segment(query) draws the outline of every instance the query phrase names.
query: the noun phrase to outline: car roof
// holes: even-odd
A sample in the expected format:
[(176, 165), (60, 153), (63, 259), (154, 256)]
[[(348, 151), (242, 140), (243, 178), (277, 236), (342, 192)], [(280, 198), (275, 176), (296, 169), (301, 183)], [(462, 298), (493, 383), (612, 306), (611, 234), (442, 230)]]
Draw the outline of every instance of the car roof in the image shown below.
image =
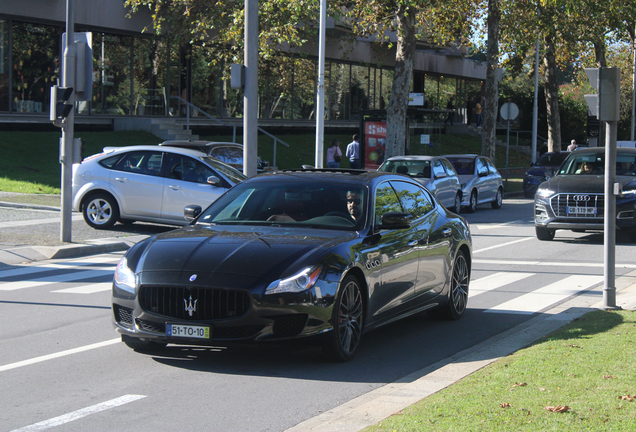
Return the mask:
[(462, 157), (467, 158), (475, 158), (479, 156), (480, 155), (474, 154), (447, 154), (449, 155), (445, 155), (442, 157), (449, 158), (458, 158)]
[[(596, 154), (599, 153), (605, 153), (605, 147), (589, 147), (587, 148), (580, 148), (571, 153), (575, 154), (592, 153)], [(622, 153), (627, 153), (636, 154), (636, 148), (618, 147), (617, 150), (618, 151)]]
[(190, 147), (195, 146), (207, 148), (212, 147), (228, 147), (243, 148), (243, 145), (239, 143), (224, 142), (220, 142), (200, 140), (169, 140), (163, 142), (159, 144), (160, 146), (183, 147)]
[(111, 147), (104, 147), (102, 152), (111, 153), (118, 153), (128, 151), (162, 151), (187, 155), (194, 157), (208, 157), (208, 155), (202, 151), (191, 149), (186, 148), (168, 147), (162, 147), (160, 148), (156, 145), (137, 145), (135, 146)]
[(394, 156), (387, 159), (387, 161), (407, 161), (411, 160), (413, 161), (432, 160), (436, 159), (445, 158), (442, 156), (438, 156), (416, 155), (406, 155), (404, 156)]
[(283, 179), (294, 181), (304, 180), (311, 181), (343, 182), (348, 183), (370, 184), (383, 179), (408, 180), (405, 176), (398, 174), (380, 171), (371, 171), (344, 169), (321, 169), (314, 168), (310, 169), (301, 169), (283, 170), (263, 173), (251, 178), (251, 181), (255, 179), (259, 181), (277, 181)]

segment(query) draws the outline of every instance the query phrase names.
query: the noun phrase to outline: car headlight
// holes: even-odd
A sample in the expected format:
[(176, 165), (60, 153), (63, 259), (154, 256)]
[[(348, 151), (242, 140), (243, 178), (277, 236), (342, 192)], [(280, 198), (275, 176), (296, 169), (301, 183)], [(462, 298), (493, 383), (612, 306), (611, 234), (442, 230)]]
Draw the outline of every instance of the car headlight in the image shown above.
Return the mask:
[(554, 191), (550, 189), (543, 189), (539, 188), (536, 193), (536, 195), (540, 197), (547, 198), (555, 194), (555, 191)]
[(122, 258), (116, 268), (114, 276), (114, 281), (117, 286), (131, 293), (134, 293), (136, 286), (136, 277), (134, 273), (128, 266), (126, 257), (122, 257)]
[(265, 294), (294, 293), (301, 292), (311, 288), (315, 283), (322, 269), (321, 265), (320, 266), (308, 267), (288, 278), (272, 282), (266, 289)]

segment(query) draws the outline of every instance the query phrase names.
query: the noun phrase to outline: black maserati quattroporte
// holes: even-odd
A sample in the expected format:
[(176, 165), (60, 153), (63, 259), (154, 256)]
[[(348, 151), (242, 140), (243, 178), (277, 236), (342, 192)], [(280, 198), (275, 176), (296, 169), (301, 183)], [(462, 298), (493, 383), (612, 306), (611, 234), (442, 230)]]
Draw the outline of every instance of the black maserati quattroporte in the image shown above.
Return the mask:
[(466, 311), (471, 267), (471, 238), (468, 225), (462, 217), (447, 210), (419, 183), (404, 176), (381, 172), (315, 169), (266, 173), (239, 183), (203, 211), (199, 206), (186, 206), (183, 216), (192, 222), (183, 228), (148, 238), (132, 247), (118, 264), (114, 279), (112, 298), (114, 324), (127, 346), (140, 351), (158, 349), (168, 344), (195, 345), (216, 345), (237, 342), (276, 342), (310, 337), (336, 360), (347, 361), (353, 357), (364, 332), (406, 316), (425, 311), (442, 318), (459, 319)]

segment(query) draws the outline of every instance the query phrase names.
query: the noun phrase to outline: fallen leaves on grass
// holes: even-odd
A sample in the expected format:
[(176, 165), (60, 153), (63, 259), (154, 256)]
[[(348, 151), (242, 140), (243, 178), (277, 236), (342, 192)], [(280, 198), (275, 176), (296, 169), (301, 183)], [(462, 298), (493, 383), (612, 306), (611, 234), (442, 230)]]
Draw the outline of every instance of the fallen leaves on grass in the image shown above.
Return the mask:
[(636, 395), (632, 395), (629, 394), (622, 396), (619, 396), (619, 400), (626, 400), (630, 402), (632, 402), (636, 397)]
[(603, 379), (614, 379), (617, 378), (611, 375), (603, 375)]
[(523, 387), (527, 386), (527, 383), (523, 382), (524, 383), (519, 383), (515, 382), (515, 384), (511, 387), (515, 388), (513, 387)]
[(569, 411), (570, 408), (568, 406), (564, 406), (558, 405), (556, 406), (546, 406), (545, 409), (552, 412), (565, 412)]
[(500, 403), (500, 407), (503, 408), (510, 408), (511, 406), (511, 404), (509, 403)]

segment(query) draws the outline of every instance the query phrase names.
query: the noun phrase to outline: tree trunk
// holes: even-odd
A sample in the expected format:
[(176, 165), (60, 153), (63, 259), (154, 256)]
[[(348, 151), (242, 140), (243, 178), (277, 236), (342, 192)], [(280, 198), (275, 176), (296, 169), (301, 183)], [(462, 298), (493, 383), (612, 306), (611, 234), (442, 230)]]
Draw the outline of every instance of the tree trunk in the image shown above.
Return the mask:
[(545, 36), (545, 47), (546, 53), (544, 58), (546, 83), (545, 86), (545, 93), (547, 109), (548, 141), (548, 149), (550, 152), (557, 151), (561, 151), (561, 141), (560, 118), (558, 96), (557, 67), (555, 53), (555, 46), (554, 35), (551, 33)]
[(415, 48), (415, 12), (408, 7), (400, 6), (397, 16), (398, 26), (402, 31), (398, 35), (394, 77), (387, 113), (386, 157), (405, 155), (405, 146), (408, 136), (406, 128), (408, 98), (411, 87), (411, 81)]
[(482, 137), (482, 154), (494, 162), (495, 160), (496, 138), (496, 122), (498, 111), (498, 80), (497, 74), (499, 51), (498, 39), (499, 37), (499, 23), (501, 16), (499, 5), (499, 0), (488, 0), (488, 15), (487, 20), (488, 30), (487, 53), (486, 87), (485, 92), (485, 103), (483, 109), (485, 119)]

